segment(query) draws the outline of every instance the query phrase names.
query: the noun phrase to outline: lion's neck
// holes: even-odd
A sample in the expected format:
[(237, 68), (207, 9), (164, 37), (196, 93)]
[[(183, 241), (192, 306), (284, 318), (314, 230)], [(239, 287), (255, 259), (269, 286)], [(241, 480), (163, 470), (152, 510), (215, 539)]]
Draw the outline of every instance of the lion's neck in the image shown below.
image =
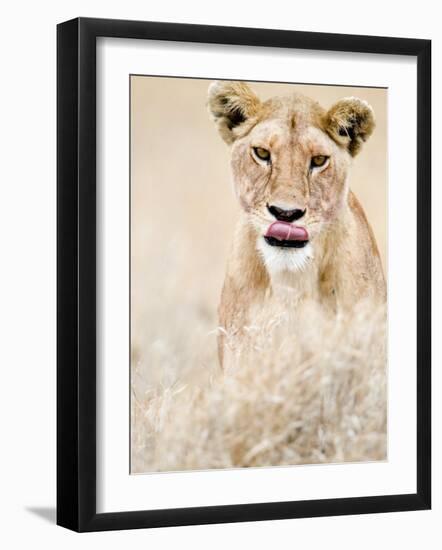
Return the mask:
[[(244, 218), (239, 221), (232, 254), (229, 264), (229, 271), (234, 270), (235, 276), (241, 278), (243, 287), (257, 290), (262, 297), (273, 297), (282, 302), (288, 301), (292, 303), (307, 299), (318, 299), (321, 293), (325, 293), (334, 296), (333, 281), (335, 277), (333, 270), (333, 260), (338, 253), (339, 245), (342, 235), (342, 229), (339, 224), (333, 225), (328, 229), (326, 236), (318, 237), (314, 244), (302, 249), (288, 250), (268, 247), (245, 218)], [(289, 253), (292, 257), (283, 257)]]

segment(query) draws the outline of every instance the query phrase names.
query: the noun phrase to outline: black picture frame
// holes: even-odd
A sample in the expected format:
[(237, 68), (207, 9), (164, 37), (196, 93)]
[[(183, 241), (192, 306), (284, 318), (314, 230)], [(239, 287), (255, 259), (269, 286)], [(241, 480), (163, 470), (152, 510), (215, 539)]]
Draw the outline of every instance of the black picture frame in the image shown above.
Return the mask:
[[(167, 23), (79, 18), (58, 25), (57, 34), (57, 367), (57, 524), (78, 532), (293, 518), (419, 510), (430, 509), (431, 502), (431, 173), (431, 40), (347, 35)], [(216, 506), (108, 513), (96, 513), (96, 292), (96, 210), (96, 37), (108, 37), (317, 50), (414, 56), (417, 60), (417, 259), (417, 450), (416, 493), (366, 497)]]

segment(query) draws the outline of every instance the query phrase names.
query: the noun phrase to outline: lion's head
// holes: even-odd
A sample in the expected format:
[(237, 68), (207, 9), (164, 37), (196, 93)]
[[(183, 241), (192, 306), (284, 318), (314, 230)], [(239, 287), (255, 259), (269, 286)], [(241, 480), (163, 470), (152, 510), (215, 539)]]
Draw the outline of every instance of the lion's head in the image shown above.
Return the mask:
[(235, 190), (241, 206), (257, 235), (257, 247), (269, 269), (299, 269), (314, 255), (315, 241), (328, 225), (338, 218), (348, 194), (347, 176), (352, 157), (358, 153), (362, 144), (371, 134), (375, 125), (373, 111), (366, 102), (353, 97), (340, 100), (327, 111), (316, 102), (299, 94), (261, 102), (248, 85), (242, 82), (216, 81), (209, 86), (209, 109), (224, 140), (231, 145), (231, 165)]

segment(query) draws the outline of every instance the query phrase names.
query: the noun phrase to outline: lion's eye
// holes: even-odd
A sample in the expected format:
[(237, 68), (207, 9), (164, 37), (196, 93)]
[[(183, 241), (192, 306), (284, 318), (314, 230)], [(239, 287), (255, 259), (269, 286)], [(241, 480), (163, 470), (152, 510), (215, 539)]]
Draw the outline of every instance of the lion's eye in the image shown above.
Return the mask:
[(269, 163), (271, 158), (271, 155), (269, 151), (263, 148), (259, 147), (254, 147), (253, 150), (254, 153), (257, 158), (266, 162)]
[(324, 155), (318, 155), (312, 157), (310, 167), (313, 168), (320, 167), (324, 166), (327, 161), (329, 157)]

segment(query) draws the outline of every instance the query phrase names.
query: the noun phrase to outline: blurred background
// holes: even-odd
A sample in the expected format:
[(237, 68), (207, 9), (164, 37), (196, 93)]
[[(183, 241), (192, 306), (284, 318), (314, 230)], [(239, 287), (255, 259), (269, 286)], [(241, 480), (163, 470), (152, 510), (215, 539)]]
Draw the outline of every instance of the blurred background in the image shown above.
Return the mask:
[[(211, 80), (139, 76), (131, 76), (131, 299), (132, 397), (142, 400), (151, 385), (157, 383), (170, 384), (193, 369), (195, 365), (212, 367), (216, 360), (216, 310), (223, 281), (226, 259), (239, 209), (232, 191), (229, 163), (229, 148), (222, 140), (209, 117), (206, 106), (207, 90)], [(387, 138), (387, 90), (347, 87), (261, 83), (249, 83), (261, 98), (300, 92), (318, 101), (326, 108), (342, 97), (355, 96), (368, 101), (374, 109), (377, 123), (375, 132), (355, 159), (350, 178), (351, 187), (361, 201), (375, 234), (385, 270), (386, 262)]]

